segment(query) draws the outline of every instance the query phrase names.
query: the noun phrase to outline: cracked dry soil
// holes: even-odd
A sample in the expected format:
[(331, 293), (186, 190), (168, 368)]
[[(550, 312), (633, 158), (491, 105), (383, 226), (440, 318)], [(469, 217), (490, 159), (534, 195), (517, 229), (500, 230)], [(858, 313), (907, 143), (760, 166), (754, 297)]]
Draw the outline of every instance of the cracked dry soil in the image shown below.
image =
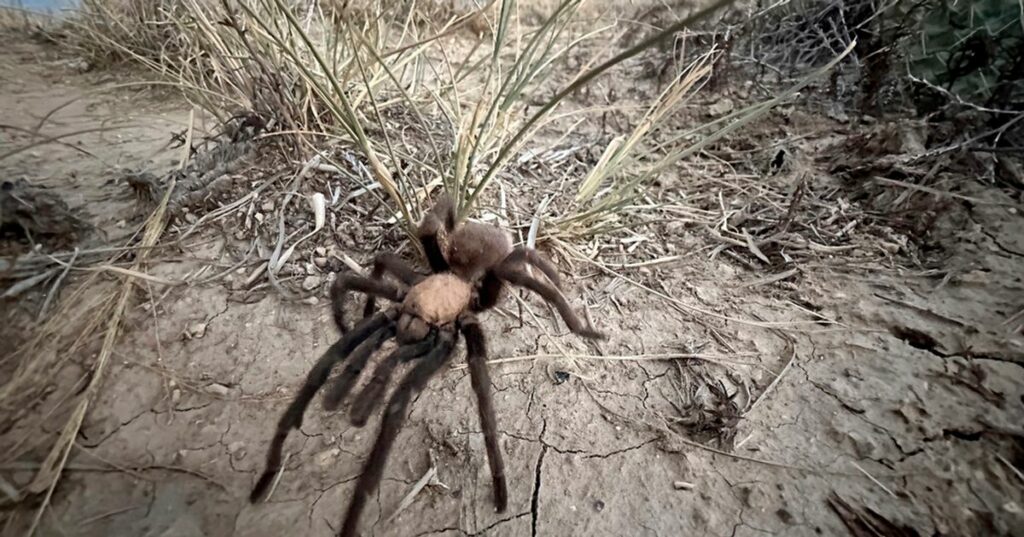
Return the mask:
[[(474, 399), (466, 369), (444, 370), (414, 402), (378, 493), (361, 520), (365, 536), (504, 536), (849, 535), (827, 500), (832, 493), (927, 535), (1024, 535), (1024, 419), (1024, 338), (1011, 318), (1024, 304), (1024, 247), (1024, 220), (1001, 205), (978, 205), (973, 226), (957, 234), (950, 263), (963, 267), (948, 282), (886, 270), (835, 271), (806, 267), (794, 284), (745, 286), (761, 276), (702, 255), (629, 275), (678, 299), (679, 308), (618, 278), (592, 273), (577, 274), (567, 287), (575, 304), (587, 303), (597, 324), (611, 336), (598, 350), (567, 334), (538, 300), (526, 299), (543, 323), (519, 322), (513, 307), (484, 316), (492, 359), (553, 355), (605, 355), (607, 359), (544, 358), (509, 361), (492, 366), (493, 387), (510, 488), (509, 510), (495, 514)], [(376, 430), (376, 419), (360, 430), (313, 404), (300, 433), (289, 437), (287, 467), (269, 502), (250, 506), (245, 498), (259, 470), (277, 417), (317, 356), (336, 337), (325, 306), (283, 302), (273, 294), (253, 304), (234, 302), (225, 288), (174, 288), (132, 308), (101, 394), (87, 418), (40, 534), (98, 536), (331, 535), (340, 518)], [(45, 114), (54, 104), (81, 94), (84, 77), (64, 71), (62, 83), (43, 75), (35, 49), (3, 55), (4, 76), (18, 70), (18, 90), (3, 89), (3, 109), (15, 104), (29, 116)], [(741, 414), (730, 437), (686, 429), (681, 397), (703, 378), (732, 383)], [(612, 358), (699, 350), (748, 356), (740, 363)], [(67, 160), (22, 165), (16, 172), (37, 180), (56, 180)], [(432, 464), (438, 476), (409, 507), (392, 518), (396, 506)], [(122, 148), (97, 138), (86, 147), (114, 159), (139, 158), (145, 148)], [(118, 117), (99, 96), (85, 96), (83, 112)], [(103, 194), (101, 183), (53, 185), (80, 194)], [(971, 195), (1006, 203), (1004, 194), (976, 184)], [(701, 235), (667, 237), (685, 251), (701, 244)], [(182, 274), (187, 262), (154, 266), (156, 274)], [(216, 253), (216, 242), (183, 253), (200, 257)], [(2, 472), (12, 482), (24, 482), (27, 472)], [(931, 335), (928, 346), (907, 334)], [(816, 325), (819, 318), (835, 319), (840, 324)], [(42, 87), (50, 96), (31, 100)]]

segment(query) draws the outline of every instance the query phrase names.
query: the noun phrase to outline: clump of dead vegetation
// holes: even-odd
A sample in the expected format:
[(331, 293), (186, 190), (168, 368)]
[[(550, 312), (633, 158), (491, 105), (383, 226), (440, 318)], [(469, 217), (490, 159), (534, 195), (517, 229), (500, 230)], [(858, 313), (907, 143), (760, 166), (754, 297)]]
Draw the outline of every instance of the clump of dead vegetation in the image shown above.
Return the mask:
[[(973, 176), (984, 182), (1020, 190), (1020, 165), (1012, 150), (1020, 145), (1024, 106), (1018, 49), (1023, 41), (1019, 14), (1014, 6), (983, 3), (971, 5), (929, 0), (888, 5), (863, 0), (778, 2), (758, 10), (746, 5), (746, 18), (724, 20), (720, 26), (692, 37), (689, 42), (722, 44), (718, 75), (745, 75), (753, 82), (722, 87), (729, 101), (708, 103), (708, 110), (734, 110), (736, 100), (751, 100), (756, 94), (775, 96), (809, 70), (829, 64), (834, 67), (811, 84), (801, 85), (803, 108), (819, 108), (825, 117), (813, 119), (788, 107), (776, 109), (738, 136), (705, 136), (700, 151), (718, 162), (701, 161), (703, 176), (672, 181), (685, 194), (686, 204), (662, 216), (683, 215), (719, 243), (708, 255), (727, 255), (752, 270), (771, 270), (766, 282), (794, 277), (804, 262), (854, 266), (881, 260), (890, 265), (929, 265), (943, 237), (963, 224), (972, 206), (1004, 203), (974, 196), (974, 187), (958, 178)], [(671, 62), (694, 50), (681, 33), (673, 50), (661, 52)], [(651, 217), (656, 232), (636, 235), (635, 240), (652, 240), (657, 234), (679, 232), (679, 225), (660, 225)], [(646, 196), (651, 215), (674, 204)]]

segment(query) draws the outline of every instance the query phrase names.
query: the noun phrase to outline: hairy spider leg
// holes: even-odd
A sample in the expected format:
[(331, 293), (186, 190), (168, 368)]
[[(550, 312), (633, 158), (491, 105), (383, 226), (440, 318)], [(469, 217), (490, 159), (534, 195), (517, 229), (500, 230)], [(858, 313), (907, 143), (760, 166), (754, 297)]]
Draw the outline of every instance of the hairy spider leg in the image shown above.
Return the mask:
[(561, 289), (561, 279), (556, 267), (547, 259), (536, 250), (525, 246), (518, 246), (506, 257), (503, 263), (518, 264), (525, 262), (539, 269), (551, 282), (557, 288)]
[[(369, 278), (375, 280), (381, 280), (387, 273), (391, 274), (407, 287), (410, 287), (422, 281), (426, 276), (413, 269), (407, 262), (396, 255), (391, 253), (383, 253), (375, 257), (372, 271)], [(368, 294), (363, 313), (363, 317), (369, 317), (375, 312), (376, 306), (376, 296), (372, 294)]]
[(427, 218), (435, 218), (448, 231), (453, 230), (456, 224), (456, 217), (454, 204), (450, 196), (445, 192), (440, 195), (435, 203), (427, 215)]
[(472, 388), (477, 398), (479, 417), (484, 437), (487, 455), (493, 484), (494, 502), (499, 513), (506, 511), (508, 495), (504, 464), (499, 443), (497, 425), (493, 404), (490, 375), (486, 364), (487, 353), (485, 336), (475, 315), (464, 315), (460, 323), (460, 329), (466, 341), (467, 353), (466, 359), (469, 369)]
[(398, 287), (387, 281), (371, 279), (364, 276), (349, 273), (338, 276), (331, 288), (330, 295), (333, 318), (339, 332), (343, 334), (347, 332), (347, 328), (344, 318), (344, 308), (347, 293), (351, 290), (362, 292), (368, 295), (381, 297), (394, 302), (401, 302), (404, 298), (406, 290)]
[(362, 321), (330, 347), (311, 369), (302, 387), (279, 420), (267, 457), (265, 469), (250, 494), (250, 502), (254, 503), (263, 496), (274, 477), (281, 468), (283, 445), (290, 430), (301, 427), (304, 413), (316, 393), (327, 380), (332, 369), (339, 363), (344, 361), (355, 348), (365, 340), (384, 330), (394, 328), (394, 318), (384, 312)]
[(526, 273), (516, 259), (507, 259), (493, 270), (498, 277), (514, 285), (526, 288), (538, 294), (548, 302), (553, 304), (572, 332), (583, 337), (594, 339), (603, 339), (604, 335), (583, 323), (575, 313), (561, 292), (551, 284), (542, 281)]
[(450, 267), (442, 251), (438, 237), (442, 227), (447, 231), (453, 230), (455, 226), (455, 217), (453, 205), (448, 195), (443, 193), (430, 211), (424, 217), (417, 231), (418, 238), (422, 246), (429, 265), (433, 273), (439, 273), (449, 271)]
[(432, 272), (436, 274), (446, 272), (450, 270), (450, 266), (444, 256), (442, 252), (438, 238), (436, 234), (420, 236), (419, 239), (424, 250), (425, 255)]
[(413, 396), (422, 390), (429, 380), (450, 358), (454, 345), (454, 340), (450, 334), (444, 334), (433, 349), (428, 354), (418, 361), (414, 367), (403, 379), (391, 397), (385, 409), (379, 433), (362, 473), (358, 479), (339, 535), (343, 537), (352, 537), (356, 535), (359, 518), (370, 495), (380, 483), (387, 458), (397, 436), (405, 419), (409, 404)]
[(477, 312), (485, 311), (495, 306), (499, 302), (504, 285), (502, 281), (492, 270), (488, 270), (484, 275), (477, 289), (477, 293), (471, 306), (472, 311)]
[[(500, 264), (510, 266), (521, 267), (524, 262), (536, 267), (541, 270), (554, 285), (556, 289), (560, 288), (562, 282), (555, 266), (534, 249), (521, 246), (515, 248)], [(477, 288), (477, 293), (471, 308), (473, 312), (481, 312), (493, 308), (499, 301), (505, 284), (493, 269), (485, 272)]]
[(365, 339), (349, 356), (341, 373), (328, 388), (324, 397), (323, 404), (324, 409), (330, 411), (336, 410), (355, 384), (372, 355), (384, 342), (395, 334), (396, 326), (391, 325)]
[(426, 339), (398, 347), (377, 365), (370, 380), (364, 388), (354, 397), (349, 416), (352, 424), (357, 427), (365, 426), (370, 414), (379, 404), (394, 370), (399, 364), (421, 357), (437, 345), (437, 334), (435, 329)]

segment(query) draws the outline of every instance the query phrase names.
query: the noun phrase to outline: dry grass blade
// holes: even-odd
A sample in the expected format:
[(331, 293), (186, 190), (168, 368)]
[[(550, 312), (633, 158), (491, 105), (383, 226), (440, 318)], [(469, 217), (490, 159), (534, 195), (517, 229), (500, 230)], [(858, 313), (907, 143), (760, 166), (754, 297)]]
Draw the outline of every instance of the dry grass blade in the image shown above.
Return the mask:
[[(806, 75), (795, 84), (775, 95), (772, 99), (746, 107), (722, 117), (677, 134), (656, 148), (648, 149), (645, 158), (627, 158), (628, 152), (636, 149), (643, 137), (653, 126), (649, 122), (657, 123), (674, 106), (683, 100), (683, 95), (692, 89), (699, 79), (709, 74), (708, 55), (697, 61), (676, 82), (676, 91), (671, 88), (663, 94), (634, 131), (629, 141), (608, 147), (601, 160), (579, 187), (577, 201), (591, 201), (578, 212), (570, 212), (556, 219), (553, 229), (548, 232), (547, 238), (587, 238), (624, 225), (618, 221), (627, 208), (636, 205), (643, 188), (679, 161), (698, 152), (742, 127), (763, 116), (776, 106), (791, 98), (813, 81), (822, 78), (853, 51), (855, 41), (826, 65)], [(744, 235), (741, 243), (756, 257), (767, 263), (768, 259), (749, 235)], [(614, 184), (593, 202), (599, 183), (614, 177)], [(639, 164), (637, 160), (654, 161), (648, 164)], [(697, 141), (689, 142), (694, 137), (698, 137)], [(625, 173), (630, 169), (637, 170), (631, 173)]]
[[(26, 535), (31, 536), (35, 534), (43, 514), (48, 506), (89, 407), (98, 392), (106, 368), (113, 353), (113, 349), (119, 332), (121, 320), (134, 288), (133, 275), (126, 275), (119, 294), (108, 321), (106, 331), (100, 351), (93, 366), (90, 379), (76, 406), (41, 468), (28, 487), (28, 491), (39, 492), (45, 491), (45, 496), (35, 515)], [(137, 273), (146, 262), (149, 250), (159, 239), (166, 223), (166, 210), (173, 184), (172, 182), (159, 206), (149, 218), (132, 273)]]
[(546, 238), (557, 236), (561, 238), (587, 238), (607, 229), (619, 226), (618, 215), (626, 207), (636, 203), (645, 179), (643, 162), (656, 158), (653, 154), (654, 149), (643, 147), (647, 137), (650, 133), (664, 126), (668, 119), (698, 90), (711, 74), (714, 62), (719, 53), (713, 49), (698, 58), (673, 81), (653, 103), (629, 136), (613, 139), (605, 149), (600, 159), (580, 184), (574, 202), (565, 215), (556, 219)]
[(412, 504), (416, 497), (437, 475), (437, 467), (431, 463), (430, 467), (411, 488), (409, 492), (403, 497), (399, 504), (392, 513), (388, 517), (384, 522), (389, 523), (397, 517), (402, 512)]
[(524, 140), (533, 132), (536, 125), (549, 115), (556, 106), (569, 95), (581, 88), (613, 67), (639, 54), (647, 49), (671, 38), (678, 32), (693, 25), (733, 2), (733, 0), (718, 0), (694, 12), (685, 18), (674, 23), (637, 44), (623, 51), (576, 78), (573, 82), (557, 93), (520, 125), (513, 135), (504, 142), (480, 179), (471, 190), (468, 198), (461, 205), (460, 218), (464, 218), (472, 209), (474, 203), (489, 183), (505, 165)]

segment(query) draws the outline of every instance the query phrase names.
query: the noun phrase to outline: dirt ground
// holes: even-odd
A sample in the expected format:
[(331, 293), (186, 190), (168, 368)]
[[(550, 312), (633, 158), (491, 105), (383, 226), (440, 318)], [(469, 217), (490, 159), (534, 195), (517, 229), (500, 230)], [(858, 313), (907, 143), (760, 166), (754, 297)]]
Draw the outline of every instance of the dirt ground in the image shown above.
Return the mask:
[[(667, 263), (609, 273), (581, 263), (564, 271), (570, 296), (610, 338), (594, 347), (573, 336), (533, 297), (483, 317), (490, 348), (495, 399), (510, 488), (509, 511), (494, 513), (486, 459), (468, 373), (457, 365), (435, 377), (414, 403), (375, 500), (363, 516), (364, 535), (446, 535), (701, 535), (724, 536), (851, 534), (829, 500), (836, 495), (856, 509), (868, 508), (923, 535), (1024, 535), (1024, 317), (1024, 225), (1019, 200), (994, 187), (969, 182), (961, 192), (975, 199), (968, 220), (950, 232), (942, 268), (930, 271), (825, 262), (801, 266), (796, 277), (774, 283), (725, 256), (709, 258), (705, 234), (686, 228), (665, 237), (665, 247), (683, 257)], [(336, 338), (322, 291), (319, 300), (287, 301), (272, 292), (251, 303), (220, 284), (168, 288), (147, 294), (127, 312), (126, 329), (38, 534), (147, 536), (333, 534), (376, 431), (377, 420), (360, 429), (313, 404), (301, 430), (286, 443), (287, 467), (268, 502), (250, 506), (246, 495), (260, 471), (276, 419), (318, 355)], [(116, 231), (134, 208), (130, 191), (111, 174), (115, 166), (166, 170), (182, 155), (167, 144), (188, 120), (188, 109), (176, 101), (126, 89), (94, 94), (102, 75), (84, 74), (42, 45), (18, 42), (0, 50), (0, 103), (5, 123), (30, 128), (55, 107), (72, 100), (48, 121), (69, 131), (99, 123), (123, 128), (74, 138), (74, 147), (48, 145), (2, 163), (4, 177), (23, 176), (59, 191), (101, 229)], [(216, 255), (225, 239), (216, 234), (186, 244), (151, 270), (159, 276), (181, 275)], [(0, 475), (17, 488), (27, 483), (46, 451), (38, 448), (5, 460)], [(5, 510), (6, 530), (20, 536), (38, 502)], [(432, 467), (437, 477), (396, 515), (396, 507)], [(345, 253), (365, 264), (374, 252), (342, 244)], [(28, 139), (2, 130), (4, 148)], [(708, 359), (666, 359), (672, 353), (701, 353)], [(16, 316), (20, 305), (6, 301), (4, 319)], [(51, 436), (59, 425), (32, 433)]]

